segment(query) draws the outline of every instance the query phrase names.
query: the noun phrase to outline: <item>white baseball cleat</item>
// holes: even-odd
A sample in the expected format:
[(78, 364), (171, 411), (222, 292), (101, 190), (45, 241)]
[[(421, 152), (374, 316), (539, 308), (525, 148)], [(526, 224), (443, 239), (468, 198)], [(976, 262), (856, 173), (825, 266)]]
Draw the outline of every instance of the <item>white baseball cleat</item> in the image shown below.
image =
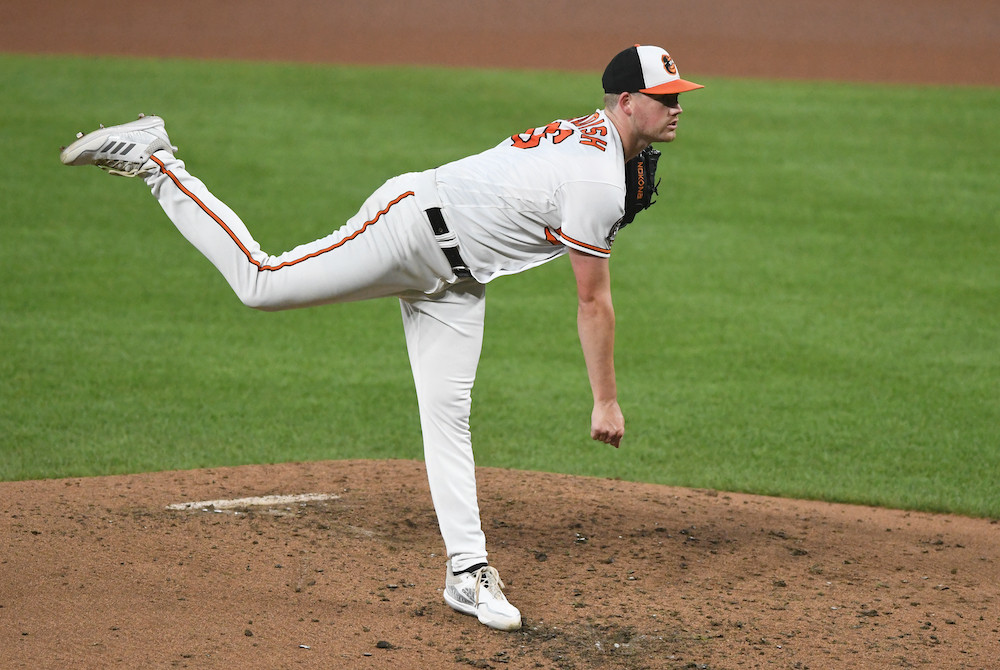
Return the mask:
[(477, 617), (480, 622), (489, 627), (501, 630), (518, 630), (521, 626), (521, 616), (519, 610), (508, 602), (502, 591), (504, 586), (496, 569), (490, 566), (484, 566), (470, 573), (453, 574), (449, 559), (446, 570), (446, 584), (444, 592), (444, 600), (450, 607), (462, 613)]
[(88, 134), (78, 133), (76, 141), (61, 150), (60, 159), (63, 164), (72, 166), (94, 165), (114, 175), (133, 177), (149, 173), (158, 166), (149, 159), (155, 151), (164, 150), (172, 154), (178, 149), (169, 142), (163, 119), (157, 116), (147, 116), (140, 114), (138, 120), (117, 126), (103, 127)]

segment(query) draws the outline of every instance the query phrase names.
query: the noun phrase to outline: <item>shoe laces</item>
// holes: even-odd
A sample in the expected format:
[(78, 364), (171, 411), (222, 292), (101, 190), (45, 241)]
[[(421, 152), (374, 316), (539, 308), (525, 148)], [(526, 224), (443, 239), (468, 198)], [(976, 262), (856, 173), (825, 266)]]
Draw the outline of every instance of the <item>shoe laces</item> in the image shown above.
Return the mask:
[[(502, 590), (505, 586), (501, 579), (497, 570), (491, 566), (487, 566), (479, 570), (478, 580), (480, 587), (485, 588), (495, 599), (502, 600), (506, 600)], [(476, 605), (478, 606), (480, 598), (480, 589), (476, 589)]]
[[(145, 148), (138, 158), (128, 158), (128, 152), (115, 154), (114, 149), (121, 149), (121, 144), (109, 151), (106, 157), (97, 160), (93, 163), (99, 168), (114, 175), (133, 176), (144, 173), (144, 169), (150, 162), (150, 158), (156, 151), (165, 150), (171, 153), (175, 152), (177, 148), (157, 137)], [(121, 141), (117, 139), (112, 141)]]

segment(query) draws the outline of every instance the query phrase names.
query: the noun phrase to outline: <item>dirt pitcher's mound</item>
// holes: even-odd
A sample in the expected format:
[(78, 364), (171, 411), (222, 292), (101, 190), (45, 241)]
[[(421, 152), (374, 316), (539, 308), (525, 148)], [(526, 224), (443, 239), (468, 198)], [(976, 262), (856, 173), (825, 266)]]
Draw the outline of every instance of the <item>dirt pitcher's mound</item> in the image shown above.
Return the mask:
[(519, 633), (496, 633), (447, 608), (440, 598), (445, 560), (421, 462), (352, 461), (262, 466), (82, 479), (1, 483), (0, 650), (4, 668), (293, 668), (297, 667), (429, 669), (448, 667), (507, 668), (994, 668), (1000, 653), (1000, 569), (996, 555), (1000, 525), (984, 520), (785, 500), (547, 474), (483, 469), (479, 471), (482, 508), (492, 556), (526, 622)]

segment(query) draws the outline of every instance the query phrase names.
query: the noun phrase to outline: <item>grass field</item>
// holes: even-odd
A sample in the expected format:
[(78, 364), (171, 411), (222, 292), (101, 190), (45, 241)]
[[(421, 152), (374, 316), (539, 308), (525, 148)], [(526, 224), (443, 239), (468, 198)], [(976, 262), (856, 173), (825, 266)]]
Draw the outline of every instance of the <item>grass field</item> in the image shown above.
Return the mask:
[[(1000, 90), (750, 81), (706, 79), (707, 89), (685, 95), (679, 140), (663, 149), (659, 203), (619, 236), (612, 263), (618, 318), (617, 367), (628, 436), (619, 451), (589, 441), (589, 391), (575, 330), (575, 298), (568, 263), (562, 261), (490, 285), (485, 348), (476, 389), (473, 418), (478, 464), (986, 516), (1000, 516), (1000, 355), (1000, 193), (997, 188)], [(241, 306), (220, 277), (174, 230), (140, 182), (59, 165), (58, 150), (76, 131), (131, 119), (139, 111), (164, 115), (180, 158), (245, 219), (265, 249), (276, 253), (337, 228), (384, 179), (486, 149), (513, 132), (599, 107), (598, 73), (479, 71), (0, 56), (0, 143), (7, 157), (0, 166), (0, 238), (6, 261), (0, 293), (0, 480), (12, 480), (319, 459), (421, 457), (415, 402), (396, 301), (388, 300), (274, 314), (256, 313)]]

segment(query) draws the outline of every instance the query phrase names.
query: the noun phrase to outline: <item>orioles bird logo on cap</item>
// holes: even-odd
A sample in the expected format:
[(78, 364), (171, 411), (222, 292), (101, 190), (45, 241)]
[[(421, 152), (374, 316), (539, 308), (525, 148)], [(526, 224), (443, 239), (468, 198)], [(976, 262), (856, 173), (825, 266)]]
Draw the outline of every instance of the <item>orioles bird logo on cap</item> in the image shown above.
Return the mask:
[(673, 75), (677, 75), (677, 70), (675, 65), (672, 59), (668, 53), (663, 53), (662, 60), (664, 68), (669, 74)]

